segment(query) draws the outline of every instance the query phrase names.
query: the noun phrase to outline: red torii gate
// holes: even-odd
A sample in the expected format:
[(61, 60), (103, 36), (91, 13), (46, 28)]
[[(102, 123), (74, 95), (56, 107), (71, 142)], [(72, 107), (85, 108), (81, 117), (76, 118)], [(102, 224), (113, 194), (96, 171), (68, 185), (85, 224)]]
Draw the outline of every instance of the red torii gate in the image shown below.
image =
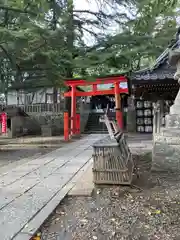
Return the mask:
[[(123, 118), (121, 108), (121, 98), (120, 94), (124, 93), (125, 94), (129, 94), (128, 83), (128, 79), (124, 76), (111, 76), (113, 77), (98, 78), (94, 81), (79, 80), (75, 79), (70, 80), (66, 80), (65, 83), (66, 86), (71, 87), (70, 91), (64, 93), (64, 97), (71, 97), (71, 133), (72, 135), (77, 133), (77, 121), (80, 122), (80, 119), (77, 119), (76, 108), (76, 97), (104, 95), (115, 95), (115, 104), (116, 116), (116, 120), (118, 124), (121, 129), (123, 128)], [(69, 131), (68, 122), (69, 116), (65, 115), (64, 123), (64, 135), (68, 135), (65, 132)], [(82, 92), (78, 90), (77, 91), (77, 87), (81, 87), (84, 86), (91, 86), (91, 90), (86, 92)], [(104, 89), (104, 90), (100, 89), (99, 85), (103, 85), (108, 85), (108, 89)], [(65, 140), (69, 140), (69, 137), (65, 136)]]

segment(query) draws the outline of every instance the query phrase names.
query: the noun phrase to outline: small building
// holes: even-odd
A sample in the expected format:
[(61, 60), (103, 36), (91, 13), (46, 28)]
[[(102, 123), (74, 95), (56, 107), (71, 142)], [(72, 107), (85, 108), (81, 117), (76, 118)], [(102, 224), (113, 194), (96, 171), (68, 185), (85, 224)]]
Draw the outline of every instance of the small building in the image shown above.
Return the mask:
[[(6, 96), (7, 102), (7, 106), (14, 106), (21, 107), (26, 113), (30, 114), (32, 113), (33, 115), (38, 113), (40, 114), (45, 112), (52, 113), (56, 113), (63, 112), (65, 107), (64, 102), (64, 92), (68, 90), (67, 89), (66, 87), (53, 86), (53, 83), (44, 83), (41, 81), (32, 84), (32, 81), (29, 81), (18, 84), (14, 84), (8, 89), (7, 98)], [(77, 88), (80, 92), (84, 90), (78, 87)], [(79, 104), (79, 98), (77, 98), (77, 104)]]
[(63, 95), (64, 89), (59, 87), (54, 87), (52, 83), (45, 84), (41, 81), (36, 83), (32, 85), (32, 82), (30, 85), (29, 81), (18, 84), (13, 84), (8, 90), (7, 96), (6, 99), (7, 106), (14, 106), (21, 107), (26, 113), (31, 114), (33, 115), (38, 113), (40, 114), (46, 112), (46, 113), (59, 112), (63, 109), (64, 105), (64, 99)]
[(172, 104), (177, 94), (179, 87), (178, 82), (174, 80), (174, 76), (176, 69), (168, 64), (168, 60), (169, 52), (174, 49), (178, 47), (178, 40), (176, 40), (157, 58), (154, 64), (151, 68), (147, 68), (136, 72), (131, 76), (132, 82), (132, 95), (129, 100), (128, 107), (128, 131), (134, 131), (142, 133), (152, 133), (153, 129), (153, 103), (156, 103), (158, 101), (161, 106), (162, 118), (163, 120), (164, 115), (169, 112), (169, 108)]
[(46, 84), (46, 85), (37, 83), (34, 87), (24, 84), (14, 85), (9, 88), (7, 95), (7, 105), (23, 105), (42, 104), (47, 104), (47, 103), (51, 104), (56, 103), (60, 103), (61, 100), (63, 95), (62, 92), (62, 91), (64, 91), (59, 88), (55, 88), (51, 85), (53, 84)]

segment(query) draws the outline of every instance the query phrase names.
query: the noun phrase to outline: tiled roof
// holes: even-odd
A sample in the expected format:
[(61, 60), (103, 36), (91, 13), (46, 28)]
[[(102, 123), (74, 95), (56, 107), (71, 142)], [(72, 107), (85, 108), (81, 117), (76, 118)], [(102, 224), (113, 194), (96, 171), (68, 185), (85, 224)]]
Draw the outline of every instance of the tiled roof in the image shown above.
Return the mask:
[(132, 80), (135, 81), (145, 81), (152, 80), (152, 81), (156, 80), (173, 79), (176, 69), (174, 66), (170, 66), (169, 61), (168, 63), (169, 52), (172, 50), (177, 48), (179, 44), (179, 38), (178, 38), (157, 58), (154, 64), (151, 68), (147, 68), (139, 71), (134, 72), (132, 75)]
[(173, 79), (175, 72), (175, 67), (173, 70), (172, 66), (170, 69), (170, 67), (166, 69), (162, 69), (160, 65), (158, 68), (154, 69), (150, 69), (137, 72), (136, 73), (132, 75), (132, 79), (135, 80), (158, 80), (169, 79)]

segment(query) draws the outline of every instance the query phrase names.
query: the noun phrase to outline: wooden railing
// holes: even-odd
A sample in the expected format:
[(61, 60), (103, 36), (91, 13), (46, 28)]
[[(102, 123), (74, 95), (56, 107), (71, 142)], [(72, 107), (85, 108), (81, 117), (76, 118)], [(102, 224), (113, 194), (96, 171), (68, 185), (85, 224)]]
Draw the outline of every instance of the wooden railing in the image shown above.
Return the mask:
[(63, 108), (62, 104), (34, 104), (30, 105), (22, 105), (18, 106), (20, 107), (27, 113), (37, 113), (48, 112), (52, 112), (57, 113), (63, 110)]
[(19, 107), (25, 112), (28, 114), (34, 114), (51, 113), (58, 113), (62, 111), (63, 111), (64, 107), (64, 104), (62, 103), (53, 104), (49, 104), (41, 103), (43, 104), (38, 104), (22, 105), (9, 105), (9, 107)]

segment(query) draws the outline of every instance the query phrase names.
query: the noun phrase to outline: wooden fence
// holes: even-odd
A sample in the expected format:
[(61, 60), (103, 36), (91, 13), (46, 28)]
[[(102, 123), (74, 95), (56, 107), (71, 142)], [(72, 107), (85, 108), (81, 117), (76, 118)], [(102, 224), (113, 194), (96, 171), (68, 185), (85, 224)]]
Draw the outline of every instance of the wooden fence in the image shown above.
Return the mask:
[[(13, 105), (7, 107), (20, 107), (24, 112), (26, 112), (28, 114), (34, 114), (51, 113), (58, 113), (62, 111), (63, 111), (64, 107), (63, 103), (60, 103), (56, 104), (39, 104), (23, 105)], [(6, 107), (8, 106), (4, 106), (0, 105), (0, 111), (5, 107)]]

